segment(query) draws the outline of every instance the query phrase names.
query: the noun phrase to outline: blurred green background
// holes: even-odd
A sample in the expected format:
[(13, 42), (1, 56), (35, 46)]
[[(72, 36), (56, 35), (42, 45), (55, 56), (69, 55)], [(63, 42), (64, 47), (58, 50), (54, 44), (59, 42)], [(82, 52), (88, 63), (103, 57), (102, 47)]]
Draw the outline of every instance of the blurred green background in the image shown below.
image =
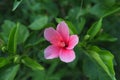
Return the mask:
[[(44, 57), (44, 50), (49, 44), (48, 42), (44, 40), (43, 33), (44, 29), (48, 27), (56, 27), (57, 23), (61, 20), (64, 20), (73, 25), (77, 31), (77, 35), (78, 33), (80, 38), (80, 42), (81, 42), (85, 35), (87, 31), (91, 26), (94, 22), (99, 20), (99, 18), (103, 17), (102, 29), (99, 31), (104, 33), (98, 37), (89, 44), (94, 44), (100, 47), (100, 48), (109, 50), (114, 56), (114, 62), (113, 60), (114, 65), (116, 80), (120, 80), (120, 47), (119, 49), (120, 43), (120, 0), (0, 0), (0, 43), (6, 46), (8, 41), (8, 36), (11, 29), (11, 26), (16, 25), (14, 24), (19, 23), (21, 32), (21, 36), (17, 36), (19, 37), (19, 42), (17, 48), (17, 53), (20, 54), (15, 58), (20, 58), (19, 55), (23, 55), (27, 55), (42, 65), (46, 69), (42, 70), (35, 70), (23, 65), (23, 63), (20, 63), (22, 61), (15, 61), (15, 63), (10, 62), (5, 66), (1, 68), (0, 69), (0, 80), (54, 80), (110, 80), (107, 75), (95, 62), (91, 61), (89, 57), (85, 54), (77, 47), (75, 47), (76, 57), (76, 58), (73, 62), (69, 63), (68, 64), (60, 61), (59, 59), (47, 60)], [(0, 57), (4, 57), (7, 58), (7, 53), (9, 53), (5, 51), (3, 47), (2, 48), (0, 52)], [(21, 64), (18, 70), (17, 71), (18, 66), (15, 66), (16, 62)]]

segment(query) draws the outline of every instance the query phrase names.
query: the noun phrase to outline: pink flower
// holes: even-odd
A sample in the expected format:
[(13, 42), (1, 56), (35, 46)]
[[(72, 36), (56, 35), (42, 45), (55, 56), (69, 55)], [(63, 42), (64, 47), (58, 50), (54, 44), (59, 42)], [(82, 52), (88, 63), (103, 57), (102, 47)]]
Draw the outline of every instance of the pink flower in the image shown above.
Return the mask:
[(52, 59), (57, 58), (59, 57), (61, 61), (68, 63), (68, 62), (72, 62), (75, 58), (75, 53), (73, 49), (78, 43), (79, 40), (77, 35), (71, 35), (70, 37), (69, 32), (69, 30), (67, 25), (64, 21), (62, 22), (57, 25), (57, 29), (56, 30), (53, 28), (52, 27), (45, 29), (44, 34), (45, 39), (51, 43), (51, 45), (47, 47), (44, 51), (44, 55), (46, 59)]

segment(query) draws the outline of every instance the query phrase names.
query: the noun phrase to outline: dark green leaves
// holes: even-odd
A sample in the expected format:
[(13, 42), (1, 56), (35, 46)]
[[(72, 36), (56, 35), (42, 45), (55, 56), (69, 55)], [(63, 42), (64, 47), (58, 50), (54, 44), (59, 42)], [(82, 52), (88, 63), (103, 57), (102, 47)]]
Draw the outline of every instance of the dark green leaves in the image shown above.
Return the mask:
[(86, 22), (87, 21), (83, 18), (81, 18), (81, 22), (79, 23), (78, 30), (79, 34), (82, 32)]
[[(93, 80), (115, 80), (114, 76), (116, 72), (116, 77), (119, 80), (120, 64), (120, 60), (119, 55), (120, 51), (118, 46), (120, 45), (120, 44), (115, 42), (117, 39), (111, 36), (117, 36), (118, 40), (119, 43), (120, 41), (119, 35), (120, 30), (118, 26), (119, 26), (120, 21), (119, 17), (119, 13), (115, 13), (120, 10), (120, 6), (119, 2), (120, 0), (1, 0), (0, 3), (0, 23), (1, 25), (4, 20), (4, 24), (0, 26), (0, 49), (1, 47), (0, 55), (0, 80), (5, 79), (9, 79), (5, 76), (10, 75), (12, 75), (12, 71), (8, 72), (4, 71), (12, 67), (16, 64), (20, 64), (21, 66), (18, 73), (13, 80), (30, 80), (28, 79), (37, 80), (60, 80), (64, 79), (69, 80), (69, 79), (74, 80), (88, 80), (86, 79)], [(46, 60), (44, 57), (44, 50), (49, 44), (45, 39), (43, 35), (44, 35), (44, 28), (49, 27), (55, 27), (56, 29), (57, 22), (56, 24), (55, 20), (56, 17), (60, 17), (60, 18), (56, 20), (58, 22), (63, 21), (63, 20), (68, 24), (70, 32), (70, 34), (77, 34), (79, 37), (79, 48), (75, 47), (74, 52), (75, 50), (76, 58), (72, 63), (66, 64), (62, 62), (58, 62), (57, 59), (53, 60)], [(114, 72), (113, 65), (113, 54), (108, 51), (102, 49), (106, 48), (112, 52), (114, 52), (116, 64), (115, 70)], [(89, 57), (86, 56), (82, 51), (83, 48), (86, 53), (88, 53)], [(10, 7), (14, 2), (13, 12), (11, 12), (11, 7)], [(41, 65), (45, 65), (46, 70), (42, 70)], [(17, 29), (16, 25), (16, 21), (17, 22), (19, 23), (19, 27)], [(101, 49), (95, 46), (95, 47), (92, 45), (100, 45)], [(92, 23), (95, 24), (91, 27)], [(112, 35), (108, 35), (109, 32)], [(34, 70), (32, 70), (27, 68), (31, 68)], [(8, 65), (8, 64), (12, 66), (10, 67)], [(2, 72), (7, 72), (5, 74)], [(9, 19), (10, 20), (5, 20), (5, 19)], [(94, 21), (97, 20), (97, 22)], [(1, 70), (3, 68), (4, 70)], [(11, 70), (14, 71), (14, 69)], [(106, 34), (103, 33), (108, 33)], [(22, 56), (27, 56), (25, 57)]]
[(6, 58), (0, 57), (0, 68), (4, 66), (9, 63), (9, 60)]
[(0, 71), (0, 80), (16, 80), (14, 79), (16, 75), (19, 68), (19, 65), (15, 65), (8, 67)]
[(111, 10), (110, 10), (105, 13), (102, 17), (105, 17), (110, 15), (116, 12), (120, 11), (120, 7), (118, 6), (113, 7)]
[(114, 57), (111, 52), (110, 52), (106, 50), (102, 50), (95, 46), (91, 46), (88, 50), (88, 54), (90, 58), (91, 57), (94, 61), (95, 59), (95, 63), (96, 61), (103, 69), (111, 79), (112, 80), (117, 80), (115, 78), (115, 74), (113, 66), (113, 59)]
[(14, 22), (7, 20), (6, 20), (2, 26), (2, 32), (0, 33), (2, 40), (6, 41), (4, 42), (9, 42), (7, 44), (7, 48), (10, 53), (16, 53), (16, 50), (17, 44), (20, 44), (25, 42), (29, 35), (29, 31), (28, 31), (27, 27), (19, 23), (15, 24)]
[(8, 37), (13, 26), (14, 28), (15, 24), (15, 23), (9, 20), (5, 20), (3, 24), (1, 30), (2, 28), (2, 32), (0, 32), (2, 38), (6, 43), (8, 41)]
[(15, 11), (18, 6), (19, 6), (22, 1), (23, 0), (15, 0), (14, 2), (12, 11)]
[(18, 34), (19, 24), (16, 25), (18, 26), (13, 27), (11, 31), (10, 32), (8, 42), (7, 48), (10, 53), (14, 53), (15, 55), (16, 51), (17, 45)]
[(67, 22), (69, 29), (70, 27), (70, 33), (75, 34), (77, 34), (78, 33), (75, 27), (70, 21), (66, 21), (66, 24)]
[(105, 42), (109, 41), (107, 42), (113, 42), (117, 41), (117, 38), (114, 37), (106, 33), (103, 33), (99, 35), (100, 36), (97, 36), (96, 40), (98, 41)]
[(44, 70), (44, 67), (38, 63), (34, 60), (26, 56), (22, 58), (22, 63), (34, 70)]
[(0, 39), (0, 50), (1, 50), (4, 44), (4, 41)]
[(100, 30), (102, 26), (102, 18), (100, 18), (100, 20), (92, 25), (90, 29), (89, 29), (87, 33), (90, 37), (90, 39), (93, 39)]
[(26, 26), (25, 26), (21, 24), (20, 25), (18, 32), (18, 37), (17, 42), (18, 44), (23, 43), (25, 42), (29, 35), (29, 31)]
[(95, 61), (91, 61), (91, 58), (90, 60), (88, 56), (85, 60), (84, 58), (83, 65), (83, 69), (84, 73), (89, 79), (90, 80), (111, 80), (111, 78), (106, 74), (102, 68), (95, 63)]
[(120, 7), (119, 6), (115, 6), (108, 8), (110, 7), (106, 7), (100, 4), (97, 4), (91, 8), (89, 12), (92, 14), (96, 15), (98, 17), (103, 17), (103, 18), (112, 14), (116, 12), (120, 11)]
[(43, 28), (44, 28), (48, 21), (48, 17), (46, 16), (41, 16), (41, 17), (35, 20), (29, 27), (31, 30), (39, 30)]
[(106, 6), (109, 7), (111, 7), (115, 4), (116, 0), (108, 0), (110, 1), (106, 0), (99, 0), (99, 2), (100, 2)]

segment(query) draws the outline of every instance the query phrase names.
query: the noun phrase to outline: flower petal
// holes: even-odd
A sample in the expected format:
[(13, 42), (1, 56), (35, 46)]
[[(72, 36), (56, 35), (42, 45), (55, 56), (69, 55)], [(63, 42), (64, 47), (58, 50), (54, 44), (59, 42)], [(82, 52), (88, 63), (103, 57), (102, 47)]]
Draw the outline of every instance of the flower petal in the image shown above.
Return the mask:
[(55, 46), (51, 45), (47, 47), (44, 51), (44, 57), (47, 59), (53, 59), (58, 57), (59, 56), (60, 48), (59, 48)]
[(57, 25), (57, 30), (65, 41), (67, 42), (69, 39), (69, 29), (66, 23), (64, 21), (60, 23)]
[(44, 35), (45, 39), (51, 42), (52, 44), (56, 45), (60, 44), (57, 42), (60, 42), (62, 39), (61, 35), (54, 29), (51, 27), (46, 29), (45, 28)]
[(68, 62), (72, 62), (75, 58), (75, 54), (73, 50), (62, 49), (60, 52), (59, 56), (61, 61), (68, 63)]
[(77, 35), (71, 35), (69, 39), (69, 41), (67, 49), (73, 49), (78, 43), (79, 39)]

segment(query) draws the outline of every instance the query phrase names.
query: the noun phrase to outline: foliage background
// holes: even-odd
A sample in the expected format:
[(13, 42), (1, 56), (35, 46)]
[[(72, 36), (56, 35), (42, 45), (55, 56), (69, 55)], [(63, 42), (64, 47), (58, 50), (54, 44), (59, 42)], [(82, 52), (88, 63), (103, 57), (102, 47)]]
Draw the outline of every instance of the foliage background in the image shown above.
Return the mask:
[[(102, 25), (102, 30), (101, 28), (100, 32), (106, 33), (101, 35), (97, 34), (101, 38), (97, 37), (89, 44), (94, 44), (100, 47), (100, 48), (109, 50), (114, 56), (114, 66), (116, 77), (117, 80), (120, 80), (120, 48), (119, 49), (120, 41), (120, 26), (119, 28), (120, 22), (120, 0), (15, 0), (0, 0), (0, 45), (1, 47), (0, 56), (5, 58), (6, 60), (0, 59), (0, 60), (4, 62), (0, 62), (0, 80), (111, 80), (102, 68), (101, 68), (85, 54), (77, 47), (75, 48), (76, 56), (77, 57), (74, 62), (67, 64), (60, 61), (59, 59), (49, 60), (44, 59), (43, 51), (49, 44), (48, 42), (44, 40), (43, 33), (44, 29), (51, 26), (56, 28), (57, 22), (58, 22), (63, 19), (67, 21), (68, 21), (69, 25), (73, 25), (77, 31), (76, 33), (79, 34), (80, 38), (80, 42), (82, 41), (84, 37), (88, 30), (94, 22), (99, 20), (100, 17), (104, 17)], [(20, 25), (20, 30), (17, 43), (17, 51), (15, 57), (11, 59), (11, 56), (8, 56), (9, 52), (6, 50), (6, 46), (7, 46), (9, 41), (8, 38), (11, 30), (13, 26), (17, 25), (16, 24)], [(42, 67), (37, 69), (41, 69), (36, 71), (34, 65), (30, 65), (32, 64), (39, 65), (29, 60), (31, 59), (28, 59), (28, 63), (23, 63), (25, 62), (21, 60), (22, 56), (26, 56), (26, 55), (30, 57), (32, 59), (36, 61), (43, 66), (44, 66), (44, 70), (40, 70), (42, 69)], [(16, 6), (17, 2), (21, 4), (13, 11), (12, 12), (13, 6), (15, 9), (14, 3)], [(7, 59), (9, 60), (10, 57), (11, 61), (10, 62), (6, 61)], [(106, 16), (106, 13), (110, 13), (108, 14)], [(74, 29), (72, 29), (73, 31), (74, 33)], [(71, 33), (72, 35), (72, 30)]]

